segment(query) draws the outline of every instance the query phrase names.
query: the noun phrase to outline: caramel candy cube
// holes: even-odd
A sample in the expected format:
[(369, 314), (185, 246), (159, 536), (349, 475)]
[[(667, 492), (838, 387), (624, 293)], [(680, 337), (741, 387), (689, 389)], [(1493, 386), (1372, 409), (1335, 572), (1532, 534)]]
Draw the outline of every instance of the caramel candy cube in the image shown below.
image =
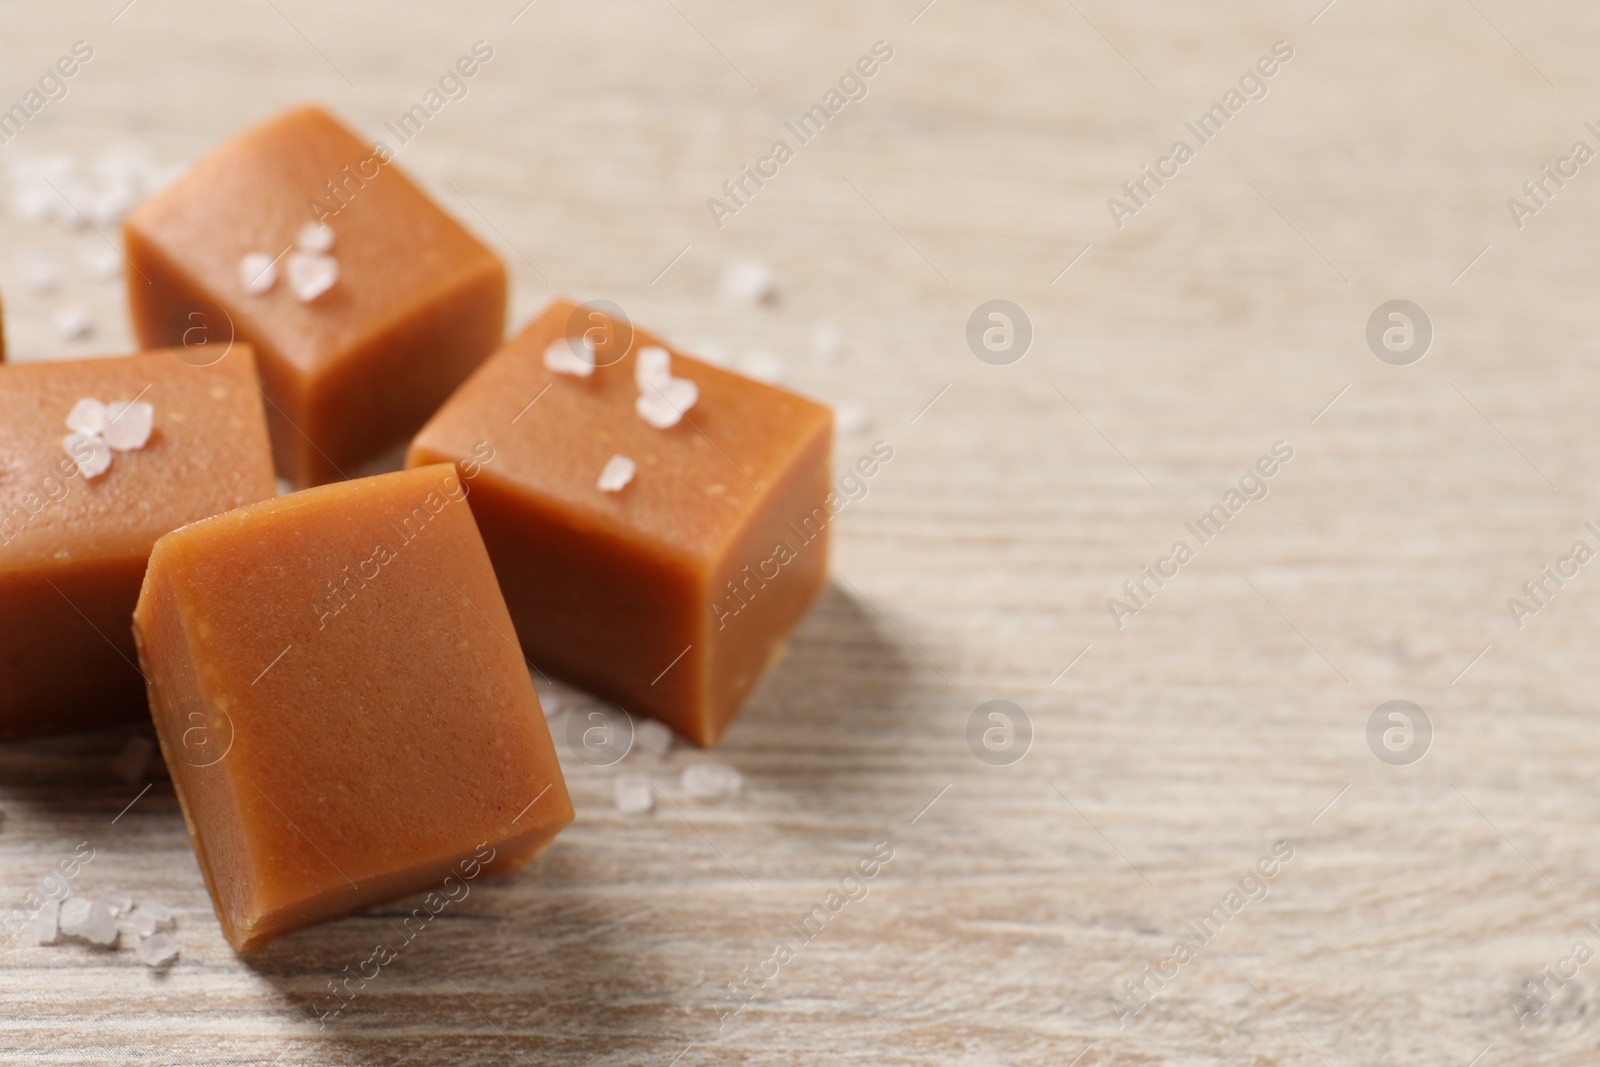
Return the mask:
[(297, 486), (320, 484), (346, 475), (409, 438), (503, 337), (507, 277), (503, 263), (398, 171), (387, 148), (368, 146), (320, 108), (304, 108), (285, 113), (224, 143), (172, 185), (134, 210), (124, 223), (129, 301), (135, 333), (145, 346), (184, 344), (207, 334), (235, 336), (254, 345), (259, 358), (278, 473)]
[(290, 931), (431, 886), (455, 901), (473, 878), (523, 865), (546, 846), (574, 816), (554, 748), (491, 566), (454, 467), (439, 465), (319, 487), (239, 509), (170, 533), (156, 544), (133, 621), (156, 730), (218, 918), (228, 942), (242, 952)]
[[(812, 401), (670, 351), (628, 325), (558, 301), (489, 359), (423, 428), (408, 452), (409, 465), (455, 461), (475, 477), (471, 502), (524, 647), (536, 663), (629, 710), (655, 716), (698, 745), (715, 745), (764, 672), (778, 659), (792, 629), (827, 580), (831, 411)], [(641, 385), (665, 363), (669, 377), (691, 383), (654, 390)], [(669, 427), (648, 421), (668, 422), (686, 400), (692, 405)], [(586, 335), (595, 354), (583, 365)]]
[[(245, 345), (207, 353), (208, 365), (194, 365), (192, 351), (155, 351), (129, 357), (0, 365), (0, 739), (91, 729), (145, 714), (145, 699), (129, 625), (148, 558), (158, 537), (180, 526), (275, 494), (272, 462), (252, 352)], [(117, 416), (104, 407), (122, 401), (137, 401)]]

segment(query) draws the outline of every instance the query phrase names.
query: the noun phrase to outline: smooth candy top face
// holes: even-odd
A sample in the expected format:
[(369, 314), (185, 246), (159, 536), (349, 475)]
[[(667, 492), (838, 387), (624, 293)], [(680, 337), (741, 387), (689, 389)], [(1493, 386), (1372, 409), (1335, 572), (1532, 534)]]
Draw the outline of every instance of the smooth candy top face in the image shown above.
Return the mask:
[[(622, 359), (602, 348), (595, 373), (585, 378), (549, 370), (543, 356), (551, 343), (567, 335), (574, 305), (557, 301), (485, 362), (415, 438), (408, 462), (473, 456), (481, 441), (495, 450), (478, 477), (507, 491), (525, 493), (573, 517), (573, 521), (604, 528), (647, 549), (677, 556), (696, 570), (710, 566), (758, 510), (768, 490), (812, 440), (831, 425), (828, 408), (792, 393), (672, 352), (669, 373), (698, 385), (698, 400), (675, 426), (657, 430), (637, 414), (636, 361), (641, 350), (661, 343), (639, 330)], [(621, 491), (601, 492), (596, 482), (614, 454), (633, 459), (637, 472)]]
[[(184, 361), (181, 350), (158, 350), (129, 357), (0, 365), (0, 573), (94, 561), (146, 557), (158, 537), (187, 523), (275, 495), (276, 490), (252, 352), (238, 343), (216, 363), (201, 368)], [(91, 480), (83, 477), (62, 447), (67, 417), (84, 397), (112, 401), (139, 399), (153, 408), (153, 430), (141, 448), (114, 452), (108, 470)], [(4, 525), (19, 506), (28, 514), (20, 528)]]
[[(320, 108), (303, 108), (283, 114), (224, 143), (161, 193), (142, 204), (127, 218), (127, 231), (149, 244), (238, 320), (237, 332), (260, 340), (310, 376), (322, 371), (342, 353), (396, 325), (408, 314), (471, 279), (502, 271), (500, 261), (401, 173)], [(314, 201), (328, 209), (321, 213), (335, 240), (326, 253), (337, 259), (338, 281), (310, 302), (297, 298), (285, 275), (293, 249), (277, 261), (277, 282), (266, 293), (251, 293), (239, 266), (246, 255), (258, 251), (276, 259), (314, 218)], [(330, 181), (339, 192), (339, 200), (326, 187)]]

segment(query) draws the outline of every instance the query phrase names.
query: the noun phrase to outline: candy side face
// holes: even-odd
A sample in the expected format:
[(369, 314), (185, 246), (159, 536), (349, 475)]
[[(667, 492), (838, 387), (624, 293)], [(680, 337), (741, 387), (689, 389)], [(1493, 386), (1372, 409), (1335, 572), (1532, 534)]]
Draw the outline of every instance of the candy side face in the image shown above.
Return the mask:
[[(252, 351), (238, 343), (211, 363), (195, 367), (178, 352), (165, 350), (109, 359), (0, 365), (0, 739), (93, 728), (144, 713), (144, 696), (128, 625), (151, 548), (160, 536), (180, 526), (275, 494), (275, 482)], [(106, 426), (82, 421), (84, 412), (134, 401), (123, 418)], [(94, 466), (79, 467), (91, 451), (82, 447), (77, 458), (65, 447), (67, 437), (96, 442)], [(79, 426), (95, 432), (80, 435), (66, 424), (76, 411)], [(111, 449), (106, 433), (126, 448)]]
[(332, 485), (255, 504), (164, 537), (153, 556), (134, 621), (158, 734), (225, 935), (241, 952), (301, 927), (409, 893), (432, 888), (458, 900), (476, 878), (525, 863), (552, 840), (573, 814), (553, 746), (489, 561), (453, 467), (437, 466)]
[[(474, 477), (472, 503), (524, 647), (535, 663), (631, 710), (659, 718), (699, 745), (714, 744), (783, 646), (793, 627), (825, 583), (831, 514), (826, 510), (831, 413), (812, 401), (666, 350), (665, 364), (650, 350), (665, 347), (641, 331), (631, 332), (631, 345), (599, 349), (592, 374), (565, 373), (545, 355), (588, 319), (570, 304), (556, 303), (492, 356), (455, 394), (412, 442), (408, 464), (455, 462)], [(664, 427), (654, 410), (641, 415), (639, 400), (653, 381), (680, 399), (680, 418)], [(633, 468), (625, 485), (601, 478), (616, 456), (627, 457)]]
[(506, 294), (505, 265), (374, 149), (318, 108), (286, 112), (220, 146), (166, 190), (137, 207), (124, 223), (130, 309), (136, 334), (145, 345), (178, 344), (198, 326), (252, 343), (259, 351), (274, 449), (280, 473), (297, 486), (330, 482), (410, 436), (503, 337)]

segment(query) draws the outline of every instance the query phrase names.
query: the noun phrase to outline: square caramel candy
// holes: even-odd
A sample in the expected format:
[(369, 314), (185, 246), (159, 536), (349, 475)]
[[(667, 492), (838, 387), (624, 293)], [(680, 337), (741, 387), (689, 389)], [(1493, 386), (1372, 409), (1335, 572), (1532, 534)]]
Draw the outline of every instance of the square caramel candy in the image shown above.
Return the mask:
[(135, 333), (145, 346), (189, 344), (201, 336), (236, 336), (256, 347), (278, 473), (297, 486), (320, 484), (346, 475), (408, 439), (503, 337), (507, 282), (504, 264), (399, 171), (385, 145), (368, 146), (324, 111), (310, 107), (287, 112), (224, 143), (173, 184), (135, 209), (124, 222), (129, 302)]
[(436, 887), (455, 895), (473, 878), (526, 864), (574, 815), (546, 724), (460, 479), (453, 466), (439, 465), (328, 485), (248, 506), (177, 530), (157, 542), (133, 619), (156, 730), (218, 918), (229, 943), (242, 952), (293, 930), (402, 895)]
[(276, 488), (254, 361), (248, 345), (207, 352), (202, 366), (190, 350), (156, 351), (124, 357), (0, 365), (0, 739), (91, 729), (145, 714), (145, 699), (129, 625), (149, 555), (159, 536), (188, 523), (275, 495)]
[(558, 301), (485, 362), (421, 431), (408, 452), (408, 465), (455, 461), (475, 476), (471, 502), (526, 652), (536, 663), (629, 710), (655, 716), (698, 745), (715, 745), (826, 580), (830, 513), (827, 506), (832, 417), (828, 407), (673, 352), (624, 321)]

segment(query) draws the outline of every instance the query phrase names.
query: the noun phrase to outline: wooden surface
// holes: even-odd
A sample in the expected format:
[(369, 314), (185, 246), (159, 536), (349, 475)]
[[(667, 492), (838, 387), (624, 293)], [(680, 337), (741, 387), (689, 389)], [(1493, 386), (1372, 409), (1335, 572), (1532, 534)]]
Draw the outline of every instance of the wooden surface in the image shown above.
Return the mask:
[[(746, 775), (737, 799), (695, 802), (677, 784), (694, 751), (622, 763), (651, 774), (664, 797), (650, 817), (615, 812), (609, 770), (566, 759), (578, 820), (531, 870), (475, 886), (320, 1030), (310, 1005), (392, 931), (406, 903), (300, 933), (242, 960), (221, 941), (169, 786), (137, 795), (106, 770), (117, 737), (42, 742), (0, 750), (0, 896), (10, 905), (81, 840), (97, 851), (78, 884), (89, 896), (115, 885), (177, 907), (182, 959), (165, 974), (87, 947), (0, 946), (0, 1062), (218, 1064), (1458, 1064), (1573, 1064), (1593, 1059), (1600, 1025), (1600, 959), (1519, 1024), (1512, 998), (1598, 924), (1597, 574), (1585, 567), (1519, 630), (1505, 602), (1600, 522), (1595, 279), (1600, 173), (1589, 164), (1518, 230), (1505, 202), (1600, 120), (1599, 16), (1589, 5), (1295, 0), (1227, 5), (935, 1), (755, 5), (696, 0), (389, 5), (240, 0), (8, 4), (0, 41), (0, 96), (9, 103), (78, 38), (97, 48), (69, 91), (0, 151), (0, 166), (131, 142), (174, 164), (294, 101), (322, 100), (374, 138), (478, 38), (495, 58), (399, 155), (400, 163), (508, 258), (518, 323), (552, 294), (610, 298), (666, 337), (780, 355), (788, 384), (871, 418), (837, 443), (841, 463), (885, 439), (896, 456), (837, 520), (834, 582), (714, 756)], [(120, 291), (73, 268), (95, 235), (25, 222), (7, 202), (0, 216), (0, 278), (19, 358), (126, 348)], [(704, 203), (881, 38), (895, 58), (720, 231)], [(1294, 459), (1121, 630), (1105, 606), (1280, 439)], [(1281, 39), (1294, 59), (1119, 230), (1105, 204)], [(1294, 858), (1123, 1027), (1114, 1002), (1282, 839)], [(718, 1021), (723, 999), (879, 840), (894, 859), (734, 1017)], [(991, 297), (1024, 306), (1036, 336), (1021, 362), (991, 367), (967, 350), (966, 318)], [(1422, 305), (1437, 335), (1421, 363), (1390, 367), (1367, 350), (1368, 315), (1397, 297)], [(1436, 732), (1421, 762), (1394, 767), (1368, 750), (1366, 722), (1389, 699), (1421, 704)], [(1009, 767), (981, 763), (964, 738), (974, 707), (1014, 700), (1033, 723), (1032, 750)], [(716, 302), (718, 272), (745, 256), (772, 266), (778, 299), (751, 311)], [(44, 253), (64, 264), (54, 295), (21, 287), (19, 262)], [(94, 312), (94, 336), (58, 342), (50, 317), (79, 299)], [(813, 360), (808, 337), (822, 319), (845, 337), (836, 362)]]

